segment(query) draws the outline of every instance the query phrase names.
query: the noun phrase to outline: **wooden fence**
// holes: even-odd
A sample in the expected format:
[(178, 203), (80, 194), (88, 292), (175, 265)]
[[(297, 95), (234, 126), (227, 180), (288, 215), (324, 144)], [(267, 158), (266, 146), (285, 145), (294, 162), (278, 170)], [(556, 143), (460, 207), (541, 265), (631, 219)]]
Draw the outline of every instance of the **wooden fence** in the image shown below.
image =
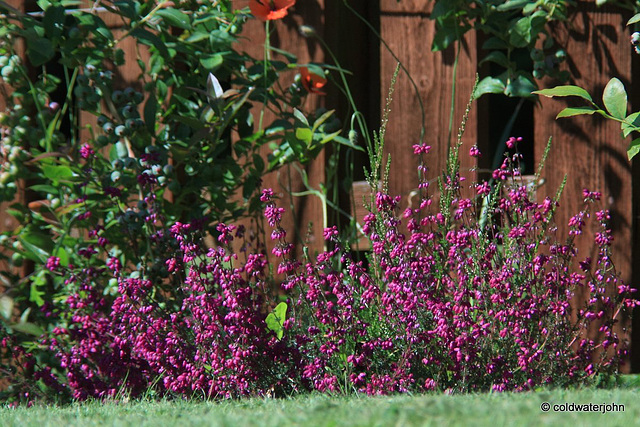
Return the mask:
[[(332, 48), (342, 66), (352, 72), (348, 79), (354, 98), (366, 116), (370, 129), (376, 129), (391, 77), (399, 59), (405, 69), (400, 75), (396, 86), (387, 129), (386, 150), (392, 157), (390, 187), (391, 193), (403, 195), (403, 203), (408, 203), (408, 195), (416, 185), (417, 160), (412, 153), (412, 145), (420, 142), (423, 120), (426, 132), (422, 141), (433, 147), (429, 165), (431, 176), (436, 176), (443, 166), (449, 138), (449, 120), (455, 51), (452, 47), (443, 52), (430, 52), (435, 28), (429, 17), (431, 0), (350, 0), (348, 9), (343, 0), (300, 0), (285, 19), (277, 23), (271, 42), (274, 46), (297, 53), (301, 61), (333, 62), (318, 42), (303, 38), (297, 31), (301, 23), (313, 26)], [(542, 175), (546, 182), (539, 190), (540, 197), (554, 194), (566, 174), (567, 183), (561, 202), (558, 220), (560, 235), (567, 232), (568, 217), (580, 209), (583, 188), (602, 191), (601, 207), (611, 209), (614, 240), (614, 260), (625, 281), (640, 284), (640, 272), (637, 243), (640, 239), (636, 225), (640, 190), (632, 184), (640, 172), (626, 158), (626, 146), (615, 123), (588, 116), (555, 121), (555, 116), (565, 105), (562, 101), (541, 99), (523, 109), (522, 127), (514, 129), (514, 136), (524, 136), (536, 163), (540, 160), (550, 136), (553, 140), (553, 147)], [(576, 12), (570, 22), (554, 27), (555, 36), (564, 46), (568, 54), (568, 65), (574, 83), (583, 87), (598, 99), (607, 81), (615, 75), (630, 89), (638, 61), (628, 42), (628, 31), (625, 24), (630, 15), (612, 7), (595, 8), (595, 0), (577, 2)], [(476, 143), (485, 154), (496, 150), (495, 129), (503, 127), (510, 113), (497, 95), (484, 97), (474, 105), (466, 127), (463, 152)], [(457, 71), (453, 131), (454, 139), (478, 71), (482, 71), (478, 64), (484, 54), (474, 32), (468, 32), (462, 44)], [(317, 198), (309, 196), (290, 200), (297, 212), (297, 228), (304, 234), (310, 221), (314, 224), (314, 231), (307, 240), (317, 249), (321, 238), (321, 207)], [(311, 103), (337, 109), (337, 115), (348, 121), (349, 109), (336, 89), (330, 87), (328, 97), (313, 97)], [(264, 38), (264, 27), (257, 21), (247, 25), (244, 49), (258, 55)], [(314, 186), (324, 180), (326, 156), (322, 156), (307, 168)], [(477, 165), (469, 156), (462, 155), (462, 169), (468, 171), (490, 167), (491, 161), (486, 154)], [(632, 370), (640, 371), (640, 334), (636, 333), (632, 353)], [(265, 178), (265, 185), (277, 188), (284, 180), (284, 171)], [(636, 84), (631, 97), (632, 107), (639, 109), (640, 84)], [(388, 46), (381, 44), (374, 32), (355, 15), (353, 11), (366, 18)], [(363, 179), (361, 172), (367, 158), (356, 158), (356, 179)], [(580, 246), (580, 254), (586, 255), (593, 251), (593, 245), (585, 243)], [(4, 214), (0, 219), (0, 227), (11, 227)], [(121, 76), (124, 80), (131, 71), (121, 70)], [(552, 81), (541, 81), (541, 87), (552, 85)], [(12, 0), (13, 5), (23, 5), (23, 0)], [(348, 208), (348, 197), (344, 196), (343, 207)], [(424, 102), (424, 113), (420, 108), (419, 98)], [(584, 241), (594, 236), (590, 229)], [(124, 49), (133, 53), (134, 45)], [(302, 190), (299, 184), (290, 190)], [(238, 1), (239, 8), (247, 3)], [(291, 182), (300, 183), (294, 176)]]
[[(418, 160), (412, 153), (412, 144), (424, 142), (432, 146), (429, 166), (431, 177), (436, 177), (443, 168), (450, 136), (449, 120), (455, 51), (452, 47), (443, 52), (430, 52), (436, 25), (428, 18), (432, 2), (428, 0), (410, 0), (350, 1), (348, 9), (342, 0), (311, 1), (298, 2), (292, 14), (284, 20), (284, 33), (277, 37), (283, 48), (307, 50), (305, 57), (332, 62), (312, 41), (302, 39), (290, 30), (300, 23), (311, 24), (324, 36), (343, 66), (352, 72), (349, 83), (357, 103), (367, 116), (370, 129), (377, 129), (392, 75), (399, 59), (404, 68), (395, 87), (387, 131), (385, 151), (391, 156), (390, 192), (403, 196), (403, 205), (410, 203), (410, 194), (416, 185)], [(554, 196), (566, 175), (567, 181), (557, 219), (560, 236), (567, 235), (569, 218), (581, 209), (583, 188), (600, 191), (603, 195), (599, 208), (610, 209), (612, 219), (614, 260), (625, 281), (634, 284), (640, 283), (637, 244), (640, 240), (634, 220), (638, 215), (639, 190), (631, 185), (639, 172), (626, 158), (627, 141), (623, 141), (616, 123), (589, 116), (556, 121), (555, 116), (566, 105), (563, 101), (541, 99), (536, 103), (530, 102), (522, 110), (512, 136), (524, 136), (530, 163), (537, 165), (541, 159), (548, 141), (552, 137), (552, 148), (543, 173), (544, 184), (538, 190), (539, 197)], [(568, 23), (556, 26), (554, 36), (566, 50), (573, 83), (583, 87), (598, 100), (608, 79), (615, 76), (631, 89), (632, 70), (639, 65), (628, 41), (626, 22), (631, 14), (612, 7), (597, 8), (593, 1), (578, 1), (574, 16)], [(467, 156), (461, 156), (462, 168), (470, 178), (475, 178), (475, 170), (489, 169), (497, 145), (505, 142), (495, 140), (509, 118), (514, 103), (494, 95), (484, 97), (474, 104), (468, 120), (463, 140), (463, 154), (476, 143), (486, 155), (477, 163)], [(478, 72), (482, 72), (479, 62), (484, 54), (474, 32), (468, 32), (461, 46), (457, 68), (453, 129), (454, 140)], [(304, 210), (307, 216), (299, 220), (298, 229), (306, 230), (308, 220), (320, 225), (320, 210), (315, 201)], [(586, 232), (579, 246), (581, 256), (594, 256), (593, 229)], [(330, 93), (324, 104), (345, 116), (349, 111), (341, 98)], [(632, 343), (631, 370), (640, 371), (640, 333)], [(381, 44), (375, 34), (354, 14), (353, 10), (368, 20), (387, 45)], [(639, 109), (638, 87), (631, 94), (631, 107)], [(316, 182), (323, 180), (323, 167), (315, 164)], [(550, 87), (556, 84), (548, 79), (541, 82), (540, 87)], [(360, 168), (367, 162), (362, 158), (354, 160)], [(421, 141), (422, 123), (426, 131)], [(316, 14), (324, 10), (322, 20)]]

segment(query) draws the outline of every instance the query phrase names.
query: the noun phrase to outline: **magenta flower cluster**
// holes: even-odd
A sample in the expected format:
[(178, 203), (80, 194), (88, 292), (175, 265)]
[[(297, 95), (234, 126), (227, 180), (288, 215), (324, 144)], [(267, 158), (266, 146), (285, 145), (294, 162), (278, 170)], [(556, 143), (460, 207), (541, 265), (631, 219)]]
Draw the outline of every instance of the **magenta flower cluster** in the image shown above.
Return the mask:
[[(362, 227), (372, 244), (368, 259), (357, 260), (341, 241), (337, 227), (323, 230), (329, 249), (312, 259), (297, 260), (281, 223), (283, 212), (272, 190), (264, 190), (261, 199), (274, 243), (271, 256), (246, 244), (238, 251), (238, 241), (244, 241), (244, 228), (220, 223), (216, 228), (217, 246), (206, 248), (202, 221), (178, 223), (156, 231), (150, 240), (163, 249), (165, 275), (152, 276), (121, 264), (117, 257), (107, 257), (104, 269), (63, 267), (55, 256), (47, 261), (48, 270), (67, 275), (66, 286), (75, 290), (55, 311), (66, 322), (42, 340), (59, 364), (42, 368), (21, 349), (12, 351), (31, 374), (58, 393), (68, 393), (77, 399), (149, 393), (212, 398), (285, 395), (307, 391), (383, 394), (435, 390), (454, 392), (528, 390), (541, 386), (563, 386), (588, 382), (598, 374), (616, 374), (629, 346), (620, 337), (616, 322), (635, 301), (628, 298), (633, 290), (619, 279), (611, 260), (608, 211), (594, 212), (599, 231), (595, 235), (596, 259), (580, 258), (575, 244), (592, 217), (591, 208), (601, 194), (584, 190), (585, 208), (569, 220), (570, 235), (559, 240), (553, 216), (558, 203), (549, 197), (537, 202), (519, 176), (516, 153), (495, 172), (496, 184), (474, 183), (466, 193), (457, 165), (450, 165), (436, 198), (429, 195), (424, 182), (421, 203), (400, 213), (400, 199), (379, 191), (372, 196), (371, 207)], [(107, 296), (105, 281), (117, 283), (113, 299)], [(415, 145), (416, 154), (428, 154), (429, 146)], [(509, 144), (516, 147), (521, 139), (511, 138)], [(95, 250), (88, 248), (86, 258), (94, 256)], [(586, 331), (598, 330), (598, 340)], [(276, 284), (273, 273), (285, 278)], [(12, 346), (5, 337), (2, 347)]]

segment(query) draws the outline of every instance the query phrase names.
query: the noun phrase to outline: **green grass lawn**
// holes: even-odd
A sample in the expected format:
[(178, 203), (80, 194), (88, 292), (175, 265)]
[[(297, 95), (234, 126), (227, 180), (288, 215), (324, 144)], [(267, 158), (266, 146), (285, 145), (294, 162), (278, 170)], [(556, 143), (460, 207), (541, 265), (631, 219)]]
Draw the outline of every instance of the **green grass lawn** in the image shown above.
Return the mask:
[[(339, 426), (456, 426), (461, 425), (484, 426), (514, 426), (541, 425), (577, 427), (582, 426), (634, 426), (640, 424), (640, 389), (616, 389), (606, 390), (585, 389), (581, 390), (560, 390), (515, 394), (511, 393), (455, 396), (441, 395), (402, 396), (369, 398), (364, 396), (336, 397), (315, 395), (286, 399), (251, 399), (227, 402), (197, 402), (175, 401), (118, 403), (112, 402), (94, 402), (61, 407), (36, 406), (31, 408), (0, 409), (0, 423), (1, 427), (16, 426), (152, 426), (156, 427), (173, 426)], [(547, 412), (540, 410), (544, 401), (553, 404), (611, 404), (624, 405), (624, 412), (554, 412), (553, 408)]]

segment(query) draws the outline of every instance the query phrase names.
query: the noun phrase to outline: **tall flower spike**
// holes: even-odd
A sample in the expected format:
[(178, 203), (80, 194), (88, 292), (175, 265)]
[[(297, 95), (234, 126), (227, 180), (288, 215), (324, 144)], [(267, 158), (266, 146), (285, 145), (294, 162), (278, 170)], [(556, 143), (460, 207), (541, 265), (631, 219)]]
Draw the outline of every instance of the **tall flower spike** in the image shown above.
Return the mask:
[(253, 15), (257, 18), (263, 21), (274, 20), (280, 19), (287, 15), (287, 9), (295, 4), (296, 0), (250, 0), (249, 7)]
[(300, 70), (302, 86), (310, 93), (324, 95), (327, 94), (319, 90), (326, 85), (327, 81), (324, 77), (318, 74), (313, 73), (306, 67), (301, 67)]

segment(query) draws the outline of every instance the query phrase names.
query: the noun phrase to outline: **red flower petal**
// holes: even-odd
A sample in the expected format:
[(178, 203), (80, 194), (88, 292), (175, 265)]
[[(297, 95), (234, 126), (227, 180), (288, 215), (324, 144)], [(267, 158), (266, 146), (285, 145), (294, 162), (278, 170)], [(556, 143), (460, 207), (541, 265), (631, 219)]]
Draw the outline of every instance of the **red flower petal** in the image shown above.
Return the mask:
[(300, 70), (301, 78), (301, 82), (304, 88), (310, 93), (325, 95), (326, 93), (318, 90), (326, 85), (327, 81), (323, 76), (310, 72), (307, 67), (301, 67)]
[(288, 14), (287, 9), (295, 4), (295, 0), (250, 0), (249, 7), (253, 15), (257, 18), (264, 21), (281, 19)]

